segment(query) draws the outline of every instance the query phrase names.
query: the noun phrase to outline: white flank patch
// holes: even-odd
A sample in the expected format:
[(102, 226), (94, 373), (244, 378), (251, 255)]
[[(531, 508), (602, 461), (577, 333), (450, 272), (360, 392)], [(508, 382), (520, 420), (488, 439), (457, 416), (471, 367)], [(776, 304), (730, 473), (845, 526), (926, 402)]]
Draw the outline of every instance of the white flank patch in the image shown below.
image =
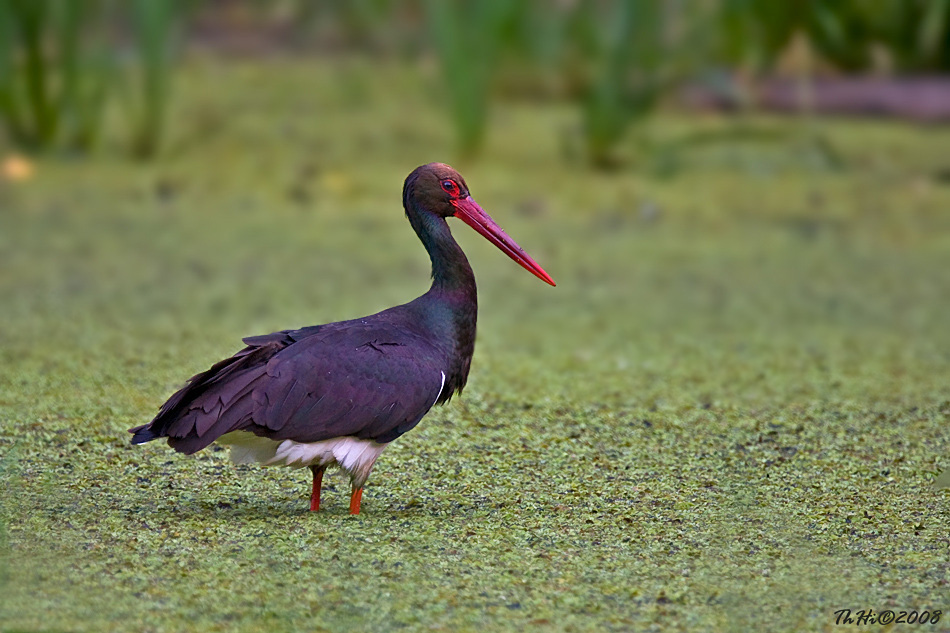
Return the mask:
[(321, 466), (326, 467), (337, 465), (352, 475), (367, 476), (373, 465), (388, 444), (351, 437), (341, 437), (310, 443), (305, 443), (288, 440), (279, 441), (261, 437), (245, 431), (236, 431), (224, 435), (217, 440), (221, 443), (230, 446), (231, 461), (237, 464), (260, 463), (265, 466), (281, 466), (293, 468), (300, 468), (310, 466)]

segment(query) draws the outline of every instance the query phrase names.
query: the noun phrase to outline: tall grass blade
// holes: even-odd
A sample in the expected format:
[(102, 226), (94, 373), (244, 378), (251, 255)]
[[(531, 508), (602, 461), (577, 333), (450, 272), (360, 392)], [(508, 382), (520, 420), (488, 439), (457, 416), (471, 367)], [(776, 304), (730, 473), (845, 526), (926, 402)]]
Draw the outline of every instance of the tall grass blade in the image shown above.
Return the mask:
[(134, 119), (131, 146), (132, 155), (144, 158), (151, 157), (158, 152), (164, 133), (170, 96), (172, 45), (176, 23), (176, 3), (165, 0), (132, 0), (129, 6), (132, 13), (132, 23), (135, 36), (135, 50), (139, 63), (138, 74), (138, 112), (132, 115)]
[(23, 60), (22, 67), (14, 69), (14, 75), (19, 75), (23, 83), (26, 116), (31, 119), (24, 128), (25, 133), (21, 140), (29, 145), (39, 148), (48, 147), (55, 138), (58, 125), (57, 112), (49, 92), (50, 81), (47, 75), (48, 69), (44, 51), (44, 27), (49, 16), (50, 3), (46, 0), (6, 0), (9, 5), (12, 29), (20, 47)]
[(601, 10), (599, 3), (588, 2), (584, 7), (575, 32), (575, 41), (582, 55), (589, 56), (589, 74), (582, 96), (583, 126), (587, 155), (591, 163), (597, 168), (612, 168), (617, 162), (616, 149), (631, 124), (649, 114), (668, 82), (667, 71), (670, 64), (667, 58), (671, 54), (663, 40), (667, 27), (663, 4), (652, 0), (620, 0)]
[(58, 11), (55, 27), (58, 33), (56, 39), (59, 44), (57, 60), (62, 76), (58, 107), (63, 123), (63, 143), (68, 148), (83, 151), (91, 150), (100, 137), (101, 124), (105, 108), (108, 83), (111, 78), (110, 72), (112, 55), (107, 45), (101, 42), (102, 38), (88, 37), (100, 35), (94, 31), (104, 18), (103, 3), (98, 0), (85, 0), (81, 3), (66, 0), (57, 6)]
[(9, 1), (0, 1), (0, 116), (3, 120), (9, 136), (15, 143), (26, 143), (29, 135), (27, 122), (18, 79), (22, 79), (22, 74), (16, 66), (17, 35), (14, 22), (16, 18), (15, 8)]
[(459, 149), (464, 156), (471, 156), (478, 152), (483, 142), (487, 125), (492, 74), (495, 69), (504, 26), (516, 5), (502, 0), (481, 0), (473, 2), (442, 0), (427, 0), (425, 7), (429, 32), (438, 54)]
[[(923, 7), (917, 39), (917, 49), (922, 62), (927, 66), (937, 70), (950, 70), (945, 64), (942, 68), (941, 53), (950, 54), (950, 0), (930, 0)], [(950, 58), (945, 61), (950, 62)]]

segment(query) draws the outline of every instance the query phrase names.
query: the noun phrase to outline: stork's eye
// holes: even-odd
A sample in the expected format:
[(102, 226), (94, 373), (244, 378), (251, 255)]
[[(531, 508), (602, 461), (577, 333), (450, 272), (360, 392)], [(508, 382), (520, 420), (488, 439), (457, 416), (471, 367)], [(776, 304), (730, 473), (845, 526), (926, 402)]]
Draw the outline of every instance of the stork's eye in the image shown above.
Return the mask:
[(441, 186), (444, 191), (454, 197), (457, 197), (459, 193), (459, 188), (457, 184), (452, 180), (449, 179), (441, 181)]

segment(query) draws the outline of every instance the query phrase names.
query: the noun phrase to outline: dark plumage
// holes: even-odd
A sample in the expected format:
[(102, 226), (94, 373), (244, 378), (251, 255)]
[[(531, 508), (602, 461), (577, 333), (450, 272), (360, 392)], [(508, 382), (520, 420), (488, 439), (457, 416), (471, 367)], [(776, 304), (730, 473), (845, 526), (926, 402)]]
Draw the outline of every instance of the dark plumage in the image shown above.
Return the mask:
[(245, 338), (246, 348), (193, 377), (162, 406), (157, 416), (148, 424), (131, 429), (133, 445), (164, 437), (176, 451), (191, 454), (218, 440), (232, 446), (232, 459), (238, 462), (260, 461), (266, 465), (310, 466), (314, 476), (311, 510), (318, 509), (323, 470), (337, 464), (350, 473), (353, 490), (351, 512), (358, 514), (362, 488), (379, 454), (389, 443), (413, 428), (435, 403), (444, 403), (465, 387), (474, 348), (477, 305), (475, 281), (466, 257), (451, 235), (445, 217), (460, 217), (535, 275), (553, 285), (553, 281), (471, 199), (462, 176), (446, 165), (434, 162), (415, 169), (404, 183), (403, 200), (407, 217), (431, 257), (433, 282), (429, 291), (413, 301), (363, 318)]

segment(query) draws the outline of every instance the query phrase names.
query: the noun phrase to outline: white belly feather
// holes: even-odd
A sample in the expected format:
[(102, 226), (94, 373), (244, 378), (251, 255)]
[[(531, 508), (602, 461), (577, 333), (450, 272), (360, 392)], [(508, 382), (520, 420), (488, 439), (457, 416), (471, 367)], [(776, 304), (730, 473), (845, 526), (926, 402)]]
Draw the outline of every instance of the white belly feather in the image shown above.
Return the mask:
[(364, 440), (353, 437), (341, 437), (310, 443), (304, 443), (291, 440), (274, 440), (257, 436), (247, 431), (235, 431), (219, 437), (218, 442), (230, 446), (230, 460), (236, 464), (260, 463), (265, 466), (281, 466), (293, 468), (312, 466), (326, 467), (336, 465), (353, 474), (367, 473), (387, 445), (370, 440)]

